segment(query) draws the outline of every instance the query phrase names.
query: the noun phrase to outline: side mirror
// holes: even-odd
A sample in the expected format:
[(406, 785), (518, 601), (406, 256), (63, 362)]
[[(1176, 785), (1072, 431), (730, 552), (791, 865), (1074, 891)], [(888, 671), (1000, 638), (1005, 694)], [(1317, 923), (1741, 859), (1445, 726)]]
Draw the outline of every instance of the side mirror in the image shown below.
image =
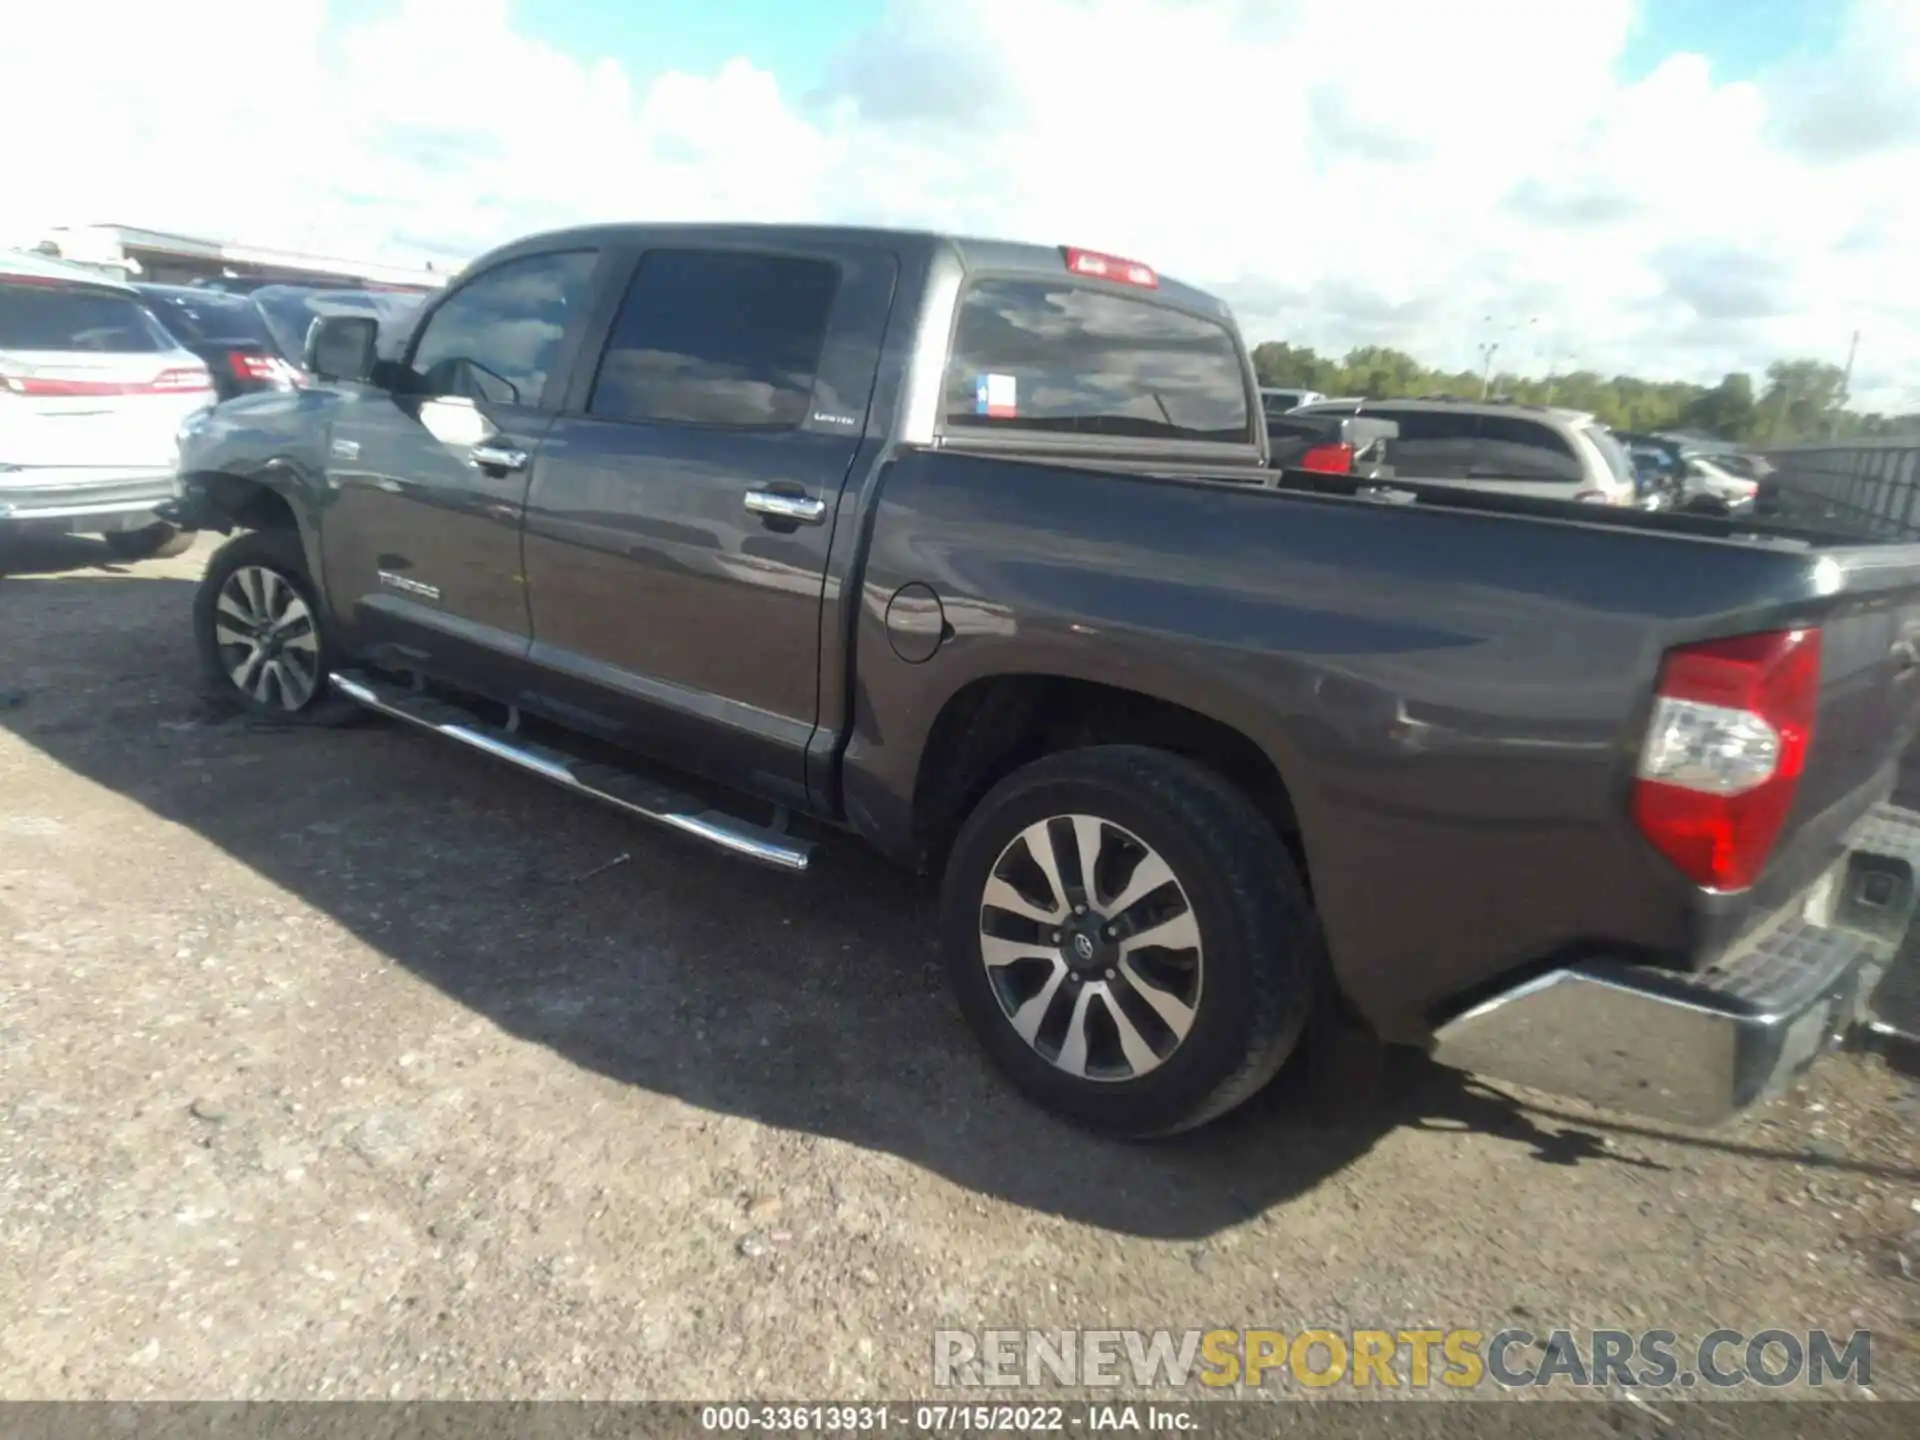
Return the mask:
[(366, 383), (374, 377), (378, 322), (369, 316), (321, 316), (313, 322), (307, 333), (303, 360), (306, 369), (319, 379)]

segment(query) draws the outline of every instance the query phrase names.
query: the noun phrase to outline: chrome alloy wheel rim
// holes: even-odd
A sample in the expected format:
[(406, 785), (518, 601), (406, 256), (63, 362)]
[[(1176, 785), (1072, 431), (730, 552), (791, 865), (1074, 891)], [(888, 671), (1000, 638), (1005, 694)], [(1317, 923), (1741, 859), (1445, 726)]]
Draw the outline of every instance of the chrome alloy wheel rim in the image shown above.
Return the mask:
[(283, 575), (262, 566), (238, 567), (222, 584), (215, 606), (215, 641), (224, 670), (235, 687), (261, 704), (291, 712), (298, 711), (311, 700), (320, 682), (319, 643), (311, 612), (299, 593)]
[(984, 888), (979, 921), (982, 963), (1004, 1016), (1030, 1048), (1059, 1070), (1078, 1079), (1108, 1083), (1136, 1079), (1164, 1065), (1190, 1033), (1201, 998), (1205, 962), (1201, 935), (1189, 898), (1164, 858), (1129, 831), (1097, 816), (1076, 814), (1051, 817), (1022, 829), (998, 856)]

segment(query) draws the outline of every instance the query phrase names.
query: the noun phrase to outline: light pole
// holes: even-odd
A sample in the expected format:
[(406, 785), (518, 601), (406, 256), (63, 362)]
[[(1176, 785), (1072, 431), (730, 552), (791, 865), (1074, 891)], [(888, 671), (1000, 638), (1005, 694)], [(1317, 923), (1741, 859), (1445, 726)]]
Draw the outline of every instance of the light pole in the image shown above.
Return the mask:
[(1544, 404), (1551, 406), (1557, 389), (1557, 383), (1562, 364), (1574, 361), (1576, 357), (1571, 351), (1564, 354), (1557, 354), (1551, 364), (1547, 382)]
[[(1529, 329), (1538, 323), (1539, 316), (1533, 316), (1523, 322), (1516, 320), (1509, 325), (1499, 340), (1485, 342), (1478, 348), (1482, 361), (1482, 382), (1481, 397), (1484, 401), (1489, 395), (1492, 360), (1504, 341), (1509, 340), (1524, 326)], [(1489, 314), (1482, 322), (1490, 325), (1494, 318)]]

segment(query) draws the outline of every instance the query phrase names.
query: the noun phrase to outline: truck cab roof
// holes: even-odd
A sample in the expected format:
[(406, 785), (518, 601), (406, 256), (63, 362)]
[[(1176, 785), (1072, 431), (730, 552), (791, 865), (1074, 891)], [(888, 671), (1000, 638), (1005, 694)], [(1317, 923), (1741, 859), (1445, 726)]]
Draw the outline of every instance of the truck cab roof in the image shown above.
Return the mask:
[[(1111, 261), (1118, 259), (1107, 252), (1065, 244), (1053, 246), (903, 228), (784, 224), (669, 222), (616, 222), (549, 231), (515, 240), (476, 259), (468, 269), (473, 271), (518, 254), (571, 246), (592, 247), (676, 244), (704, 247), (749, 244), (764, 248), (826, 244), (862, 244), (888, 248), (904, 258), (930, 259), (940, 252), (957, 259), (966, 272), (1062, 274), (1070, 255), (1083, 254)], [(1154, 283), (1140, 288), (1161, 302), (1232, 324), (1231, 309), (1218, 297), (1131, 260), (1150, 271)], [(1103, 278), (1083, 270), (1079, 278)]]

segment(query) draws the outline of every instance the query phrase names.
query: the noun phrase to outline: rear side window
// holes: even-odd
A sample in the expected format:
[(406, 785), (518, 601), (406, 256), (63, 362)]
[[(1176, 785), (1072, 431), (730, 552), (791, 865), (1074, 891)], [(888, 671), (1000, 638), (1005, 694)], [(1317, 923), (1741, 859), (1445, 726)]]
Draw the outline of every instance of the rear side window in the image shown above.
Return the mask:
[(260, 313), (251, 303), (222, 296), (196, 297), (154, 296), (150, 294), (148, 300), (158, 318), (170, 332), (186, 343), (214, 345), (228, 343), (272, 344), (272, 338)]
[(454, 396), (497, 404), (539, 405), (565, 330), (582, 301), (598, 252), (583, 250), (522, 256), (487, 270), (453, 292), (428, 319), (410, 361), (417, 392), (433, 396)]
[(655, 250), (645, 254), (622, 301), (588, 404), (588, 414), (610, 420), (760, 429), (792, 428), (806, 419), (839, 282), (839, 267), (824, 260), (744, 252)]
[(1582, 467), (1567, 439), (1549, 426), (1518, 417), (1487, 415), (1479, 418), (1480, 452), (1475, 464), (1481, 472), (1493, 478), (1578, 483), (1583, 477)]
[(1375, 418), (1394, 422), (1399, 428), (1398, 438), (1385, 443), (1387, 462), (1398, 476), (1410, 479), (1468, 479), (1480, 457), (1474, 416), (1455, 412), (1369, 407), (1363, 413)]
[(954, 429), (1248, 443), (1254, 438), (1239, 348), (1226, 326), (1152, 302), (1050, 279), (982, 279), (968, 289), (958, 318), (945, 389), (945, 424)]
[(0, 349), (20, 351), (117, 353), (126, 354), (156, 353), (176, 349), (176, 343), (137, 300), (120, 294), (54, 285), (0, 283)]

